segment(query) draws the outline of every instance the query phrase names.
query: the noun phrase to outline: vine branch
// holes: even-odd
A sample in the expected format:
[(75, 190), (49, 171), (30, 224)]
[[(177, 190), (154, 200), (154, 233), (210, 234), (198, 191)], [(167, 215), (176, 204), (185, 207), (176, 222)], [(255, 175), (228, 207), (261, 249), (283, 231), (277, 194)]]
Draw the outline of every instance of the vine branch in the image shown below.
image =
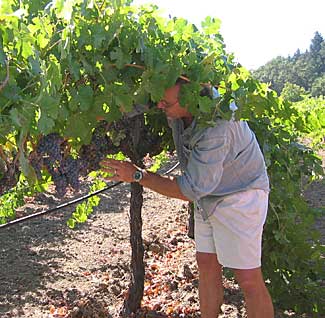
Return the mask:
[(10, 78), (10, 72), (9, 65), (9, 61), (7, 61), (9, 60), (5, 61), (6, 65), (6, 72), (7, 72), (5, 80), (1, 83), (0, 88), (0, 93), (8, 83)]
[(9, 161), (8, 161), (6, 156), (5, 154), (2, 146), (0, 146), (0, 158), (3, 158), (1, 159), (5, 162), (7, 169), (9, 165)]

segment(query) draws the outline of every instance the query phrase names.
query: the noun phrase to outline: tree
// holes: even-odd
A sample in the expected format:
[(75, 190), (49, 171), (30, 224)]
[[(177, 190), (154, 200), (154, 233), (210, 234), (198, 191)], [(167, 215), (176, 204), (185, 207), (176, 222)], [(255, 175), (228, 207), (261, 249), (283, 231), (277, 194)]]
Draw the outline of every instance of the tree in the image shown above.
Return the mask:
[(301, 87), (295, 84), (293, 84), (289, 82), (287, 82), (284, 87), (281, 93), (281, 96), (285, 99), (291, 102), (296, 102), (304, 99), (304, 95), (306, 95), (306, 91)]
[(312, 87), (314, 82), (325, 73), (325, 43), (322, 36), (319, 32), (316, 32), (314, 38), (312, 39), (309, 51), (301, 53), (299, 49), (294, 53), (293, 57), (283, 58), (285, 57), (277, 57), (273, 59), (265, 65), (254, 71), (253, 74), (256, 78), (264, 82), (270, 82), (272, 88), (280, 94), (286, 82), (292, 83), (304, 88), (307, 92), (311, 92)]
[(320, 96), (325, 96), (325, 74), (322, 76), (317, 78), (313, 83), (311, 89), (311, 95), (315, 97)]
[(317, 31), (317, 33), (316, 31), (314, 37), (311, 41), (310, 50), (310, 54), (313, 56), (311, 57), (316, 57), (319, 53), (322, 47), (322, 45), (324, 42), (324, 40), (321, 34)]

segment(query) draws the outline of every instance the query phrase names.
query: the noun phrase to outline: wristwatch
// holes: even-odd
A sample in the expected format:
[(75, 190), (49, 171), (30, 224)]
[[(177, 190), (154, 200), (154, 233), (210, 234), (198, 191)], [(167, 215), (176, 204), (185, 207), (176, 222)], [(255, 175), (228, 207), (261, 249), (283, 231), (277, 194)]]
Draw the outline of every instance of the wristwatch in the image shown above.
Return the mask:
[(143, 178), (143, 171), (138, 169), (134, 172), (133, 177), (133, 181), (136, 182), (140, 182)]

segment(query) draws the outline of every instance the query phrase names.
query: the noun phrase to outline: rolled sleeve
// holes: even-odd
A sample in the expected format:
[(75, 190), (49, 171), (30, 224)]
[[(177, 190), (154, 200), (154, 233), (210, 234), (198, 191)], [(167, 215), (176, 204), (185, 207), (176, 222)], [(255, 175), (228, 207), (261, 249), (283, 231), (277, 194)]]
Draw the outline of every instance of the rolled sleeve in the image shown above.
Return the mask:
[(176, 179), (182, 193), (188, 198), (193, 201), (197, 201), (201, 198), (210, 194), (216, 189), (220, 182), (223, 170), (223, 165), (229, 149), (226, 136), (203, 136), (194, 146), (190, 154), (186, 168), (183, 174)]

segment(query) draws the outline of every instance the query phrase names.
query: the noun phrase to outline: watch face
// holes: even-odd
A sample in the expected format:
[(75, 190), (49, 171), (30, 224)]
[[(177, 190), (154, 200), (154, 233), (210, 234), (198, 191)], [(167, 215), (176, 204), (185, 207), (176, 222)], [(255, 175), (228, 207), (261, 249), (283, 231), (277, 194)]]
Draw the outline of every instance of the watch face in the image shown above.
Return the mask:
[(134, 173), (133, 177), (134, 181), (138, 182), (142, 179), (143, 175), (141, 171), (138, 170)]

